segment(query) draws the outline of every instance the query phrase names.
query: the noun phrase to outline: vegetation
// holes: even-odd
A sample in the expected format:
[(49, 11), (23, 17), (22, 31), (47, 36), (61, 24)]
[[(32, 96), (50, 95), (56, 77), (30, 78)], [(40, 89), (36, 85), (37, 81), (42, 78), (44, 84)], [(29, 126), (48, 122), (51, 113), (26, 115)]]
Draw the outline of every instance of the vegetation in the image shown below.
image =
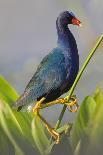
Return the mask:
[[(59, 154), (58, 151), (64, 147), (66, 151), (67, 152), (63, 154), (77, 155), (84, 154), (84, 155), (91, 154), (101, 154), (103, 141), (103, 92), (101, 89), (97, 88), (93, 95), (94, 96), (86, 96), (80, 107), (78, 111), (77, 116), (73, 124), (68, 123), (63, 126), (59, 127), (65, 111), (66, 107), (64, 107), (60, 116), (57, 123), (56, 128), (59, 133), (63, 133), (61, 136), (61, 143), (57, 145), (55, 145), (55, 141), (51, 143), (51, 139), (44, 127), (41, 121), (36, 117), (34, 117), (32, 113), (22, 112), (17, 112), (13, 110), (12, 105), (16, 100), (19, 96), (16, 92), (5, 79), (1, 76), (0, 77), (0, 154), (5, 155), (14, 154), (18, 155), (22, 155), (43, 154), (43, 155), (48, 154)], [(103, 36), (101, 36), (97, 42), (97, 43), (86, 60), (75, 81), (67, 97), (69, 101), (69, 99), (73, 92), (83, 72), (91, 58), (94, 53), (101, 42), (103, 38)]]

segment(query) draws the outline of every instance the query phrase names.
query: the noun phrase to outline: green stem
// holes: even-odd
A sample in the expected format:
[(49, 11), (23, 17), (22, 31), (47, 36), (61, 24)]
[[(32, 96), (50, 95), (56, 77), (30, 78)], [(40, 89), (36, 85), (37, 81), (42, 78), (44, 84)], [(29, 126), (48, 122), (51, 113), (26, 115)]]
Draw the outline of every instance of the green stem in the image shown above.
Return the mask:
[[(94, 47), (90, 52), (90, 53), (84, 63), (76, 78), (69, 92), (69, 94), (65, 97), (68, 101), (69, 100), (74, 91), (75, 88), (79, 80), (83, 73), (83, 72), (88, 64), (93, 55), (102, 41), (103, 37), (103, 33), (98, 40), (97, 41), (97, 42)], [(58, 120), (56, 124), (55, 129), (58, 129), (60, 125), (64, 114), (67, 106), (65, 104), (62, 110)]]

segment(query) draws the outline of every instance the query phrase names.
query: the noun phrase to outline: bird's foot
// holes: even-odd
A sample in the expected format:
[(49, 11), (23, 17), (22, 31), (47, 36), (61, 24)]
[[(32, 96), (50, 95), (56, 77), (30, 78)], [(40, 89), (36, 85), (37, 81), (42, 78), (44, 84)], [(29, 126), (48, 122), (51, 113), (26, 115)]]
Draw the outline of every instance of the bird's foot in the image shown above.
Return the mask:
[(55, 137), (55, 144), (59, 144), (60, 140), (60, 134), (58, 133), (53, 129), (52, 132), (55, 136), (54, 139)]
[[(74, 95), (73, 97), (72, 95), (69, 102), (67, 99), (63, 98), (58, 99), (58, 103), (59, 102), (62, 104), (66, 104), (70, 112), (77, 112), (77, 111), (79, 107), (76, 96)], [(76, 106), (75, 108), (73, 107)]]
[(48, 127), (46, 127), (49, 132), (51, 135), (55, 140), (55, 144), (58, 144), (60, 141), (60, 134), (55, 131), (54, 129), (47, 126)]
[[(70, 99), (70, 101), (68, 103), (68, 108), (70, 112), (77, 112), (77, 111), (79, 107), (77, 100), (78, 99), (74, 96), (73, 95)], [(74, 107), (75, 105), (75, 109)]]

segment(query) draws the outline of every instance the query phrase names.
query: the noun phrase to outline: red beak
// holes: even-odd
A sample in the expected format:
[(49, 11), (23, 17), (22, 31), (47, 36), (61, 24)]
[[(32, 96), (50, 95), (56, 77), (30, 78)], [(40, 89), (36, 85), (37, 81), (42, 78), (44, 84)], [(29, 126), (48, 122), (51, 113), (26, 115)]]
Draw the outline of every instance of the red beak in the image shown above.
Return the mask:
[(81, 26), (81, 22), (76, 18), (74, 17), (72, 20), (72, 24), (74, 25)]

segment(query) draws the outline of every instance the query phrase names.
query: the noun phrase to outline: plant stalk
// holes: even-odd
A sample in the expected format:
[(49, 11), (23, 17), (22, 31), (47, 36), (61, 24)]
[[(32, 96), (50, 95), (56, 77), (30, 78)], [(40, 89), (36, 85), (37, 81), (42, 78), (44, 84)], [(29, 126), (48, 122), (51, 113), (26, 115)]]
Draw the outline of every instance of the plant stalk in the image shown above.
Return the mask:
[[(95, 52), (99, 46), (103, 39), (103, 34), (102, 34), (97, 41), (94, 47), (90, 52), (90, 53), (84, 63), (76, 78), (69, 92), (69, 94), (65, 97), (68, 101), (69, 100), (74, 91), (75, 88), (77, 84), (83, 73), (85, 69), (92, 57)], [(58, 120), (55, 127), (56, 131), (58, 129), (61, 123), (63, 117), (66, 109), (67, 107), (65, 104), (61, 112)]]

